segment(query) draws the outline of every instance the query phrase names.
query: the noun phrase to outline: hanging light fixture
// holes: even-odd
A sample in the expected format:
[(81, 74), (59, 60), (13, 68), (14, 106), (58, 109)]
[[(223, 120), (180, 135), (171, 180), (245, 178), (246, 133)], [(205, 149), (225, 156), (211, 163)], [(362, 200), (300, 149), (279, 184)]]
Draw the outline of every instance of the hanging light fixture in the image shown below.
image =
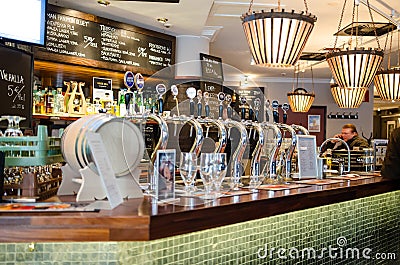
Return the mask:
[(289, 12), (285, 12), (284, 8), (281, 11), (280, 0), (278, 2), (278, 11), (271, 10), (270, 12), (264, 12), (264, 10), (256, 12), (251, 10), (253, 4), (253, 0), (251, 0), (248, 12), (241, 16), (242, 24), (247, 40), (251, 52), (256, 65), (271, 67), (289, 67), (294, 65), (298, 60), (310, 35), (316, 21), (316, 17), (308, 12), (306, 0), (304, 0), (306, 11), (301, 13)]
[[(378, 45), (378, 49), (358, 47), (358, 26), (356, 28), (355, 40), (356, 44), (354, 48), (349, 48), (342, 50), (336, 47), (338, 37), (337, 33), (336, 36), (334, 48), (326, 54), (326, 58), (331, 71), (335, 80), (339, 87), (349, 89), (363, 88), (368, 89), (376, 73), (380, 67), (383, 59), (384, 52), (380, 47), (369, 3), (369, 0), (367, 0), (367, 5), (374, 29), (376, 41)], [(353, 5), (353, 10), (352, 25), (354, 22), (354, 14), (357, 14), (356, 19), (356, 24), (358, 25), (358, 9), (359, 3)], [(338, 33), (340, 31), (341, 25), (346, 4), (347, 1), (345, 0), (342, 11), (338, 29)], [(352, 44), (353, 32), (353, 28), (352, 26), (350, 45)]]
[(358, 108), (361, 104), (362, 103), (365, 96), (365, 94), (368, 89), (364, 87), (360, 87), (351, 89), (349, 88), (343, 88), (341, 87), (336, 84), (332, 84), (331, 87), (331, 92), (336, 103), (339, 107), (340, 108)]
[[(388, 67), (386, 70), (382, 70), (378, 71), (374, 79), (374, 84), (381, 99), (384, 100), (391, 100), (400, 101), (400, 48), (398, 48), (398, 59), (397, 66), (393, 67), (390, 67), (390, 57), (392, 49), (392, 42), (393, 32), (391, 32), (390, 37), (390, 44), (388, 60)], [(398, 34), (398, 38), (397, 47), (399, 47), (400, 41), (400, 35), (399, 30), (397, 30)]]
[[(298, 87), (298, 71), (297, 74), (296, 89), (294, 89), (294, 84), (293, 87), (293, 92), (291, 92), (287, 93), (287, 95), (291, 109), (294, 112), (308, 112), (315, 98), (315, 94), (313, 93), (309, 93), (303, 88)], [(313, 91), (314, 89), (313, 76), (312, 67), (311, 68), (312, 77), (312, 81)]]

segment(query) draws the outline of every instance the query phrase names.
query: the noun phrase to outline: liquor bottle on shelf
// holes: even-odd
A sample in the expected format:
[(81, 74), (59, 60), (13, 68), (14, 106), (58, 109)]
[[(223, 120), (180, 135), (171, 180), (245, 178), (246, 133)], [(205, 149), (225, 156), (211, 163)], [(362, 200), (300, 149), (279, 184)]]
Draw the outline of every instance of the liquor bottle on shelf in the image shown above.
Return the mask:
[(90, 115), (95, 113), (94, 111), (94, 107), (92, 103), (91, 102), (90, 98), (86, 98), (87, 113), (85, 114)]
[(119, 109), (119, 116), (124, 117), (126, 115), (127, 111), (125, 99), (125, 93), (126, 91), (122, 89), (121, 90), (119, 93), (119, 103), (118, 101)]
[(57, 89), (57, 94), (55, 95), (54, 102), (54, 107), (53, 112), (56, 114), (60, 114), (65, 113), (65, 99), (63, 94), (62, 93), (62, 88), (60, 87), (58, 88)]
[(101, 107), (100, 98), (98, 97), (97, 96), (94, 100), (93, 105), (94, 113), (98, 114), (100, 109), (101, 109)]
[(45, 89), (46, 93), (45, 94), (45, 98), (46, 114), (53, 114), (54, 106), (54, 96), (51, 87), (49, 87)]
[(101, 108), (105, 109), (107, 113), (111, 113), (112, 103), (111, 97), (110, 97), (109, 93), (105, 93), (105, 97), (100, 100), (101, 106)]

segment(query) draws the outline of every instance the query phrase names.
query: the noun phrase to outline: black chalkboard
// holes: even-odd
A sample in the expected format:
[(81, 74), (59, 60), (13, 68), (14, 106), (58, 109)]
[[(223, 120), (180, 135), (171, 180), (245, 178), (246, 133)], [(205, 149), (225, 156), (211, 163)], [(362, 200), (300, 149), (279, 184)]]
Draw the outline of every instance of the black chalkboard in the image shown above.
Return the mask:
[(71, 13), (59, 8), (50, 6), (47, 12), (47, 28), (46, 47), (43, 51), (54, 53), (65, 56), (72, 56), (83, 59), (95, 60), (100, 62), (111, 63), (147, 69), (154, 72), (158, 71), (174, 63), (173, 54), (174, 46), (174, 42), (169, 39), (165, 39), (154, 35), (133, 31), (132, 26), (96, 17), (95, 21), (87, 19), (91, 16), (78, 12)]
[[(0, 109), (0, 116), (7, 115), (11, 115), (24, 117), (27, 119), (21, 122), (20, 126), (25, 128), (30, 127), (32, 111), (32, 102), (33, 56), (23, 51), (6, 46), (0, 44), (0, 96), (1, 100)], [(5, 120), (2, 124), (8, 124)]]
[(200, 53), (201, 66), (202, 70), (202, 78), (206, 80), (218, 81), (222, 81), (224, 80), (223, 76), (222, 59), (218, 57), (213, 56), (202, 53)]

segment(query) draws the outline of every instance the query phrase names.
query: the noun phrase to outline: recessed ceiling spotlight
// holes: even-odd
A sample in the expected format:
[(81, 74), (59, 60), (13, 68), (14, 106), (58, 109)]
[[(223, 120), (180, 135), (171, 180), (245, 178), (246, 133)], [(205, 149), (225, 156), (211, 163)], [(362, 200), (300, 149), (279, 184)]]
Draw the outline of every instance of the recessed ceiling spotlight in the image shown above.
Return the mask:
[(107, 6), (110, 5), (110, 2), (106, 0), (98, 0), (97, 3), (103, 6)]
[(163, 17), (161, 18), (156, 18), (158, 19), (156, 20), (162, 24), (166, 24), (168, 21), (168, 19)]

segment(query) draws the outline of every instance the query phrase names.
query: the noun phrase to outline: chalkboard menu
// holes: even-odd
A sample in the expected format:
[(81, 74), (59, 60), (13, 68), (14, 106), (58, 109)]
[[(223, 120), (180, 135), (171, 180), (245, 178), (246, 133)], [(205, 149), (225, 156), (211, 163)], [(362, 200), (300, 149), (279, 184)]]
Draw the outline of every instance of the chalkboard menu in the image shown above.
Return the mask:
[(221, 81), (221, 83), (224, 79), (223, 76), (222, 59), (218, 57), (213, 56), (202, 53), (200, 53), (201, 66), (202, 70), (202, 77), (206, 80)]
[(141, 68), (156, 72), (174, 63), (174, 37), (170, 38), (157, 37), (161, 34), (151, 34), (146, 31), (138, 32), (134, 31), (136, 27), (100, 18), (79, 12), (60, 8), (51, 5), (47, 12), (47, 29), (46, 46), (45, 51), (65, 56), (72, 56), (78, 58)]
[(6, 46), (0, 45), (0, 96), (1, 100), (0, 109), (0, 116), (7, 115), (11, 115), (24, 117), (27, 119), (21, 122), (20, 127), (29, 127), (32, 113), (32, 80), (33, 58), (31, 54), (12, 48)]

